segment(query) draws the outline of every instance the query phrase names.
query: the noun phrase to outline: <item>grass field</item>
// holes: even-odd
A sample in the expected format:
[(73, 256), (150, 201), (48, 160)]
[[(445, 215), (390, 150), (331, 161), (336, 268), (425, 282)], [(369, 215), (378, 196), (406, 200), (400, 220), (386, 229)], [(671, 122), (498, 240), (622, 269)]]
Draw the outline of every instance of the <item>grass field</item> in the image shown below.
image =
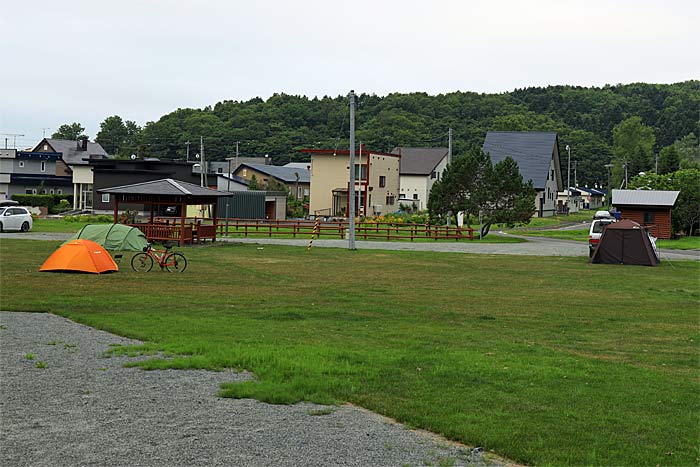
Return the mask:
[[(588, 242), (589, 228), (587, 227), (582, 229), (566, 230), (510, 230), (506, 232), (517, 235), (543, 237), (555, 239), (571, 240), (584, 242)], [(666, 249), (687, 250), (700, 249), (700, 237), (695, 236), (691, 237), (683, 237), (676, 239), (667, 240), (663, 239), (657, 239), (657, 247)]]
[(254, 371), (258, 381), (222, 387), (222, 395), (280, 403), (308, 400), (321, 403), (350, 402), (472, 445), (479, 445), (520, 462), (539, 465), (697, 465), (700, 413), (698, 360), (699, 324), (698, 319), (700, 264), (678, 261), (655, 268), (588, 264), (585, 258), (552, 258), (321, 249), (220, 245), (183, 249), (190, 265), (182, 275), (157, 272), (139, 275), (123, 264), (120, 273), (100, 276), (36, 272), (58, 243), (26, 240), (3, 240), (0, 244), (2, 309), (56, 313), (104, 330), (147, 341), (146, 350), (160, 349), (180, 356), (169, 361), (154, 359), (142, 365), (147, 368), (236, 368)]

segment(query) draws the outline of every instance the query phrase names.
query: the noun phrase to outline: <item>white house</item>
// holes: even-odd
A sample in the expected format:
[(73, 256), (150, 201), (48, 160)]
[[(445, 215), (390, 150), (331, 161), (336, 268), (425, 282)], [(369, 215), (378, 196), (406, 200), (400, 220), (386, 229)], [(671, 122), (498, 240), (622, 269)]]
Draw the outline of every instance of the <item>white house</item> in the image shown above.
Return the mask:
[(416, 210), (426, 210), (431, 189), (434, 183), (439, 180), (447, 165), (448, 148), (440, 148), (395, 147), (392, 153), (401, 155), (399, 174), (399, 205), (411, 206)]

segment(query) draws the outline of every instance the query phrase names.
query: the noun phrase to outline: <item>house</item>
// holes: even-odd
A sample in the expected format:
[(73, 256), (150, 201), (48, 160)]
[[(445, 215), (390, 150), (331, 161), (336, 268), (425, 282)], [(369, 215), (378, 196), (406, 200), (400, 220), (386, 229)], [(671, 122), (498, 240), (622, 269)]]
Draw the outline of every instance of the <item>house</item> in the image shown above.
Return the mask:
[(74, 196), (73, 209), (91, 209), (93, 196), (93, 175), (92, 168), (89, 164), (90, 159), (107, 159), (108, 155), (99, 143), (90, 142), (86, 136), (75, 141), (50, 138), (43, 138), (29, 153), (39, 157), (43, 154), (50, 156), (54, 154), (61, 155), (56, 162), (56, 176), (65, 177), (70, 177), (70, 182), (68, 186), (72, 185), (72, 191)]
[(416, 210), (425, 210), (433, 184), (438, 181), (447, 166), (448, 152), (447, 148), (396, 147), (390, 152), (401, 155), (399, 172), (400, 178), (399, 205), (411, 206)]
[(272, 180), (274, 180), (283, 185), (298, 199), (302, 200), (310, 195), (310, 172), (305, 169), (270, 165), (243, 163), (234, 171), (234, 175), (246, 180), (250, 181), (254, 176), (258, 183), (262, 187), (267, 187)]
[(606, 194), (603, 190), (595, 188), (581, 187), (577, 187), (576, 189), (581, 192), (583, 199), (583, 209), (589, 209), (594, 210), (603, 207), (604, 203), (604, 198)]
[[(95, 211), (109, 213), (113, 211), (114, 205), (109, 192), (98, 194), (99, 190), (120, 186), (128, 185), (164, 179), (170, 179), (201, 185), (201, 175), (194, 172), (193, 162), (164, 161), (149, 159), (120, 160), (114, 159), (89, 159), (89, 165), (92, 170), (94, 194), (90, 194), (92, 201), (92, 206)], [(209, 176), (208, 183), (213, 181), (216, 187), (216, 181)]]
[(494, 165), (509, 156), (517, 163), (524, 182), (531, 181), (537, 192), (534, 208), (534, 217), (547, 217), (556, 214), (557, 208), (557, 193), (564, 190), (561, 173), (557, 132), (512, 132), (488, 131), (482, 149), (484, 153), (489, 154)]
[(557, 214), (567, 214), (579, 212), (579, 210), (583, 209), (583, 200), (582, 193), (574, 187), (569, 187), (569, 189), (557, 193)]
[(672, 231), (671, 226), (671, 212), (680, 192), (676, 191), (646, 190), (614, 190), (612, 192), (612, 204), (620, 213), (621, 218), (632, 220), (649, 228), (651, 235), (663, 239), (670, 239)]
[(0, 198), (4, 199), (16, 194), (71, 194), (71, 177), (64, 174), (62, 168), (59, 164), (61, 159), (61, 154), (54, 152), (35, 153), (28, 151), (18, 151), (14, 149), (5, 149), (0, 152)]
[[(398, 200), (400, 178), (399, 173), (401, 156), (397, 154), (368, 151), (362, 146), (355, 152), (355, 190), (357, 198), (355, 214), (360, 216), (379, 215), (396, 211), (399, 207)], [(302, 149), (300, 152), (311, 155), (311, 193), (309, 210), (310, 216), (337, 216), (346, 217), (349, 210), (349, 150), (317, 149)]]

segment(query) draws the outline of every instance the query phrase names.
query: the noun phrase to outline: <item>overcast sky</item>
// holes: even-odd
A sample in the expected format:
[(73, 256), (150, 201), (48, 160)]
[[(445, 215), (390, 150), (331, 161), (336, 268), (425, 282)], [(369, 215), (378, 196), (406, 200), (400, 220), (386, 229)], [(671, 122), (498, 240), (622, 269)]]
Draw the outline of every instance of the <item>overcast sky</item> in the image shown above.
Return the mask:
[(670, 83), (700, 78), (700, 0), (597, 0), (579, 1), (557, 0), (393, 0), (201, 1), (166, 0), (59, 1), (9, 0), (0, 9), (0, 49), (3, 65), (0, 74), (0, 133), (21, 133), (17, 146), (31, 146), (40, 140), (44, 127), (48, 137), (59, 125), (76, 121), (84, 125), (92, 139), (99, 130), (99, 123), (112, 114), (142, 125), (178, 108), (199, 108), (225, 100), (246, 100), (258, 96), (265, 98), (276, 92), (312, 96), (345, 95), (351, 88), (359, 93), (424, 92), (435, 94), (457, 91), (504, 92), (523, 87), (568, 84), (585, 86), (637, 82)]

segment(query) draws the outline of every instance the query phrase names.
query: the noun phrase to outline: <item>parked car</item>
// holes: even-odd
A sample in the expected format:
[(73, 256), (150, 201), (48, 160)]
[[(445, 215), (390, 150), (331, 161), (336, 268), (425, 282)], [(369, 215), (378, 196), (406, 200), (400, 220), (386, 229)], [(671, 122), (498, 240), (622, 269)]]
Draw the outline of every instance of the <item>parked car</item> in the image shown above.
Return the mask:
[(31, 230), (33, 223), (32, 217), (29, 211), (23, 207), (0, 207), (0, 232), (7, 230), (18, 230), (24, 232)]
[(591, 224), (589, 231), (589, 257), (592, 257), (595, 250), (599, 242), (605, 228), (612, 223), (616, 222), (616, 219), (611, 217), (612, 218), (602, 218), (594, 219)]

